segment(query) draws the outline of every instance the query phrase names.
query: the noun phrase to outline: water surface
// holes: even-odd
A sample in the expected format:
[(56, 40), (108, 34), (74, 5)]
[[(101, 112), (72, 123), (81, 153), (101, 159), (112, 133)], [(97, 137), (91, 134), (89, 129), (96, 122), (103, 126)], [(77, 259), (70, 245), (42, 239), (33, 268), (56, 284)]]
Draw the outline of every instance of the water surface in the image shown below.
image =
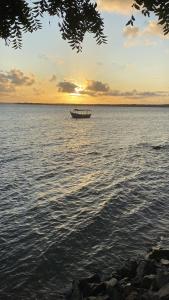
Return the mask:
[(114, 266), (118, 266), (124, 258), (143, 253), (147, 248), (163, 239), (163, 243), (168, 244), (167, 238), (169, 231), (169, 186), (168, 182), (169, 174), (169, 107), (93, 107), (91, 120), (77, 120), (71, 119), (68, 106), (26, 105), (0, 105), (0, 168), (1, 172), (0, 181), (0, 299), (40, 299), (58, 299), (62, 289), (70, 283), (72, 279), (89, 275), (98, 270), (110, 272)]

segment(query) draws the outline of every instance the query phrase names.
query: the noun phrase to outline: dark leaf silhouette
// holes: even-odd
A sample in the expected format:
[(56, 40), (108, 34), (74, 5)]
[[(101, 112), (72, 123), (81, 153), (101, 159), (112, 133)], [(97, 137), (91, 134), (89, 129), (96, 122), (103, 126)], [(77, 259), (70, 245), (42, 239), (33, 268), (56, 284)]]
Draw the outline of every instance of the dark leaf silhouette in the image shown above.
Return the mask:
[[(98, 11), (96, 2), (92, 0), (38, 0), (34, 1), (22, 0), (0, 0), (0, 38), (4, 39), (6, 45), (12, 44), (14, 48), (22, 48), (22, 37), (25, 32), (33, 32), (42, 28), (41, 21), (42, 18), (47, 16), (54, 16), (58, 17), (58, 25), (63, 39), (68, 41), (72, 49), (76, 49), (78, 52), (82, 50), (82, 45), (86, 32), (93, 34), (97, 44), (99, 45), (107, 42), (104, 32), (104, 23), (99, 11)], [(133, 6), (136, 10), (140, 10), (143, 15), (149, 18), (151, 11), (157, 16), (158, 22), (163, 28), (164, 35), (169, 33), (169, 1), (163, 0), (133, 0)], [(132, 14), (131, 18), (126, 25), (134, 26), (135, 18)]]
[(81, 51), (82, 47), (82, 43), (86, 32), (93, 34), (98, 44), (106, 43), (106, 37), (103, 32), (104, 24), (100, 14), (97, 9), (97, 4), (89, 0), (41, 0), (37, 1), (15, 0), (0, 0), (0, 37), (5, 40), (6, 44), (12, 43), (13, 48), (21, 48), (22, 44), (22, 35), (26, 32), (31, 32), (41, 29), (41, 19), (44, 15), (55, 16), (59, 17), (59, 27), (63, 39), (67, 40), (71, 47), (76, 49), (77, 51)]
[[(136, 9), (141, 11), (141, 12), (146, 18), (147, 16), (150, 17), (151, 12), (155, 14), (157, 18), (158, 22), (158, 24), (163, 26), (163, 31), (164, 35), (168, 34), (169, 32), (169, 1), (163, 0), (134, 0), (134, 2), (132, 6)], [(130, 21), (128, 21), (126, 25), (133, 25), (131, 21), (135, 21), (135, 17), (134, 19), (132, 14)]]

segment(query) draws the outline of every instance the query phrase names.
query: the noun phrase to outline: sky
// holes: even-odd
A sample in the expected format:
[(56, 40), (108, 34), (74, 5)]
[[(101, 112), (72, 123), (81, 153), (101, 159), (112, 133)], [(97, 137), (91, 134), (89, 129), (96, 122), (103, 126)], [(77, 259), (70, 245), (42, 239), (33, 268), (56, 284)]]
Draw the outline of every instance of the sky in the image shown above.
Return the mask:
[[(47, 18), (43, 20), (43, 29), (32, 34), (28, 33), (24, 35), (22, 49), (15, 50), (10, 46), (6, 46), (2, 38), (0, 41), (0, 102), (11, 103), (46, 103), (57, 104), (61, 103), (76, 104), (169, 104), (169, 36), (164, 36), (161, 29), (153, 15), (149, 18), (146, 18), (131, 8), (132, 0), (97, 0), (98, 6), (104, 20), (105, 26), (105, 32), (108, 41), (107, 44), (99, 46), (91, 35), (87, 34), (84, 39), (82, 52), (78, 53), (70, 48), (67, 42), (62, 39), (57, 25), (58, 19), (54, 18), (50, 19), (50, 24)], [(133, 12), (137, 20), (132, 28), (124, 26), (130, 18)]]

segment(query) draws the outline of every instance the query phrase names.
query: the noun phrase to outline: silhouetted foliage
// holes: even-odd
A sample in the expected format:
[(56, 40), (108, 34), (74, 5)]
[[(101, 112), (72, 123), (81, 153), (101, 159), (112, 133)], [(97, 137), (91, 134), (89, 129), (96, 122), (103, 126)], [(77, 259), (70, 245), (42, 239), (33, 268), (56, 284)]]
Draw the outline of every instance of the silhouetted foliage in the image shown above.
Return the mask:
[(22, 33), (35, 31), (41, 28), (41, 24), (40, 20), (44, 14), (48, 14), (50, 16), (55, 16), (59, 17), (59, 23), (58, 23), (61, 33), (63, 39), (67, 40), (71, 47), (80, 51), (82, 46), (83, 39), (86, 32), (93, 33), (98, 45), (106, 42), (106, 38), (103, 32), (104, 24), (99, 12), (97, 10), (97, 5), (89, 0), (40, 0), (36, 1), (16, 0), (0, 0), (0, 37), (4, 39), (8, 45), (11, 41), (14, 48), (21, 48), (22, 44)]
[[(59, 27), (63, 39), (68, 41), (73, 50), (74, 49), (81, 52), (83, 39), (86, 32), (92, 33), (98, 44), (106, 43), (106, 38), (103, 32), (104, 28), (104, 23), (97, 9), (97, 4), (91, 0), (38, 0), (34, 1), (28, 0), (0, 0), (0, 37), (5, 40), (6, 44), (12, 43), (13, 48), (22, 48), (22, 37), (23, 33), (36, 31), (42, 27), (40, 20), (44, 15), (55, 16), (59, 17)], [(149, 16), (150, 12), (154, 12), (158, 19), (158, 21), (163, 27), (164, 34), (169, 34), (169, 1), (157, 0), (133, 0), (133, 7), (137, 10), (141, 11), (144, 16)], [(127, 25), (133, 25), (136, 18), (132, 15), (130, 20), (128, 21)]]
[[(151, 12), (153, 12), (156, 16), (158, 20), (158, 24), (162, 25), (164, 34), (165, 35), (169, 33), (169, 1), (165, 0), (134, 0), (134, 2), (132, 6), (137, 10), (141, 11), (142, 14), (149, 17)], [(132, 15), (130, 20), (128, 21), (126, 25), (132, 25), (133, 27), (135, 19), (133, 15)]]

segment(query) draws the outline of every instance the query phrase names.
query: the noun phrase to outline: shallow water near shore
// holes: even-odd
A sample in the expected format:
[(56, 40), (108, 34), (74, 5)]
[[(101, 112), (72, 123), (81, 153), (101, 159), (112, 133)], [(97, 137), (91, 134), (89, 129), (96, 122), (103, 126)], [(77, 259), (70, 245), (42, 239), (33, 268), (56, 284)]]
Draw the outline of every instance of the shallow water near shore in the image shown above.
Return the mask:
[(65, 287), (75, 278), (87, 276), (99, 270), (109, 272), (125, 258), (144, 253), (148, 248), (162, 240), (164, 245), (168, 245), (169, 222), (169, 107), (92, 107), (92, 118), (87, 120), (77, 120), (71, 119), (69, 112), (71, 108), (67, 106), (29, 105), (0, 105), (0, 168), (1, 172), (0, 183), (0, 299), (56, 299)]

